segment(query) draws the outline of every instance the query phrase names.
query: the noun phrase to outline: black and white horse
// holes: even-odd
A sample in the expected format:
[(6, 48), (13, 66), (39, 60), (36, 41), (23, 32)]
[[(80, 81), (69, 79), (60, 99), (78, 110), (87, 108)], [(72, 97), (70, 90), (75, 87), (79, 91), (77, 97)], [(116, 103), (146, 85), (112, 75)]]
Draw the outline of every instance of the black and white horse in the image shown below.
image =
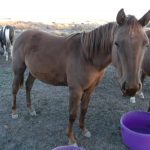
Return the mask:
[(0, 31), (0, 40), (1, 46), (3, 50), (3, 52), (0, 52), (6, 57), (6, 61), (8, 61), (8, 59), (11, 55), (12, 58), (12, 47), (14, 39), (14, 28), (11, 26), (7, 25), (7, 26), (2, 27)]

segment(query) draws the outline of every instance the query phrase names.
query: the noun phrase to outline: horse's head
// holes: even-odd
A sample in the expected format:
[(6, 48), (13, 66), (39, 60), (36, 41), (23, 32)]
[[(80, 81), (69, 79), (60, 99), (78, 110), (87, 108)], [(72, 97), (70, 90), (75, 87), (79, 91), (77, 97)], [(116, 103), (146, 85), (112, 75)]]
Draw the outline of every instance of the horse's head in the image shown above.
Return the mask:
[(117, 68), (119, 76), (119, 81), (123, 95), (134, 96), (139, 89), (140, 89), (142, 85), (140, 80), (141, 68), (143, 57), (149, 41), (145, 32), (144, 31), (143, 27), (149, 22), (150, 18), (150, 11), (147, 12), (142, 18), (138, 20), (133, 16), (129, 15), (130, 16), (126, 16), (123, 9), (121, 9), (118, 13), (117, 17), (118, 29), (117, 29), (115, 34), (112, 52), (112, 59), (113, 65)]

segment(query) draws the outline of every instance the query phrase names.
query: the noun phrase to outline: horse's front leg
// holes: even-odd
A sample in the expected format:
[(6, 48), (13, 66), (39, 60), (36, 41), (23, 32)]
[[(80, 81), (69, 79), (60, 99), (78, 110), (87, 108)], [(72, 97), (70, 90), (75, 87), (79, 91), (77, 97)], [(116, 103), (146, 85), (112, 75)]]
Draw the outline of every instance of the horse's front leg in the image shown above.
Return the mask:
[(77, 145), (74, 134), (72, 129), (73, 125), (74, 122), (77, 116), (78, 107), (79, 107), (82, 95), (82, 93), (83, 93), (81, 89), (75, 89), (69, 88), (70, 92), (69, 107), (69, 120), (67, 130), (67, 135), (69, 139), (69, 145)]
[(89, 89), (84, 92), (81, 100), (81, 106), (80, 115), (79, 122), (79, 126), (82, 131), (82, 133), (84, 136), (89, 138), (90, 136), (91, 138), (91, 134), (87, 128), (86, 129), (85, 122), (85, 116), (87, 112), (90, 99), (91, 95), (91, 94), (95, 88), (95, 86), (93, 86), (93, 87)]

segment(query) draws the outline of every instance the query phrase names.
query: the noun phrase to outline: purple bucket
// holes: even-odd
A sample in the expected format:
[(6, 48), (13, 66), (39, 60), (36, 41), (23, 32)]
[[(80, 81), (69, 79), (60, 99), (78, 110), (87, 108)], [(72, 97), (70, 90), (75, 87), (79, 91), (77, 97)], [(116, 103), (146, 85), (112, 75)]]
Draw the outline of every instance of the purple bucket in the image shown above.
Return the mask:
[(132, 111), (127, 113), (122, 116), (120, 121), (121, 127), (121, 131), (123, 143), (128, 146), (131, 150), (150, 150), (150, 114), (149, 112), (137, 111)]
[(72, 145), (68, 146), (60, 146), (53, 149), (54, 150), (85, 150), (76, 146), (70, 146)]

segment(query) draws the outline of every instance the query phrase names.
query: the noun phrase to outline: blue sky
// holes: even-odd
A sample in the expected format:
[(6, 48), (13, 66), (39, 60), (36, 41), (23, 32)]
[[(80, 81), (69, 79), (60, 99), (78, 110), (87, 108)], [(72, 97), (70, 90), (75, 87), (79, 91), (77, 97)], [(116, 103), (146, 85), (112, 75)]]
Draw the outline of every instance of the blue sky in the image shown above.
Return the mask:
[(92, 21), (94, 20), (98, 20), (115, 21), (116, 15), (118, 11), (123, 7), (127, 15), (128, 14), (133, 14), (138, 18), (139, 18), (150, 9), (150, 0), (123, 0), (125, 1), (119, 0), (2, 0), (0, 3), (1, 7), (0, 14), (0, 18), (11, 18), (16, 20), (37, 21), (47, 21), (51, 20), (56, 21), (71, 20), (71, 21), (84, 20), (82, 21), (88, 20)]

